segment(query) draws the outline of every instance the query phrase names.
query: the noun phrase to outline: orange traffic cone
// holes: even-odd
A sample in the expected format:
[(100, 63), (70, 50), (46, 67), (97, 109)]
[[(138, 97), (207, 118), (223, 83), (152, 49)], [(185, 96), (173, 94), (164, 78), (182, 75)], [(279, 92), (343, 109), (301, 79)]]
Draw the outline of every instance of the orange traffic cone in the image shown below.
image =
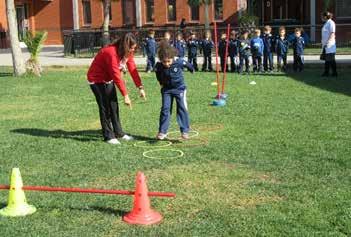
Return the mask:
[(123, 217), (123, 220), (128, 223), (131, 224), (149, 225), (159, 223), (162, 219), (162, 215), (150, 208), (150, 201), (148, 196), (148, 192), (145, 175), (141, 172), (138, 172), (136, 179), (136, 188), (134, 196), (134, 205), (132, 211), (127, 214)]

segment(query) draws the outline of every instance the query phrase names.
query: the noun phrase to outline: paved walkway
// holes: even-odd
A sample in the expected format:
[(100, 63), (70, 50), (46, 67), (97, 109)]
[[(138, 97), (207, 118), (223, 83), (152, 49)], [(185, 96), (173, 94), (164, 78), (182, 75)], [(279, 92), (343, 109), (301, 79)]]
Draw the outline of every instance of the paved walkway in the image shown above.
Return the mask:
[[(70, 58), (64, 57), (63, 46), (57, 45), (59, 46), (48, 46), (44, 47), (39, 57), (40, 63), (41, 61), (42, 66), (89, 66), (93, 60), (90, 58)], [(12, 66), (12, 58), (11, 54), (9, 50), (0, 50), (0, 66)], [(319, 59), (319, 55), (305, 55), (305, 64), (320, 64), (325, 63)], [(336, 58), (338, 64), (346, 64), (351, 65), (351, 55), (337, 55)], [(136, 56), (135, 59), (137, 65), (146, 65), (146, 59), (140, 56)], [(23, 48), (23, 54), (26, 61), (29, 57), (29, 53)], [(198, 63), (202, 65), (202, 57), (198, 57)], [(288, 60), (290, 64), (292, 61), (292, 56), (288, 56)], [(213, 62), (215, 62), (215, 58), (213, 58)]]

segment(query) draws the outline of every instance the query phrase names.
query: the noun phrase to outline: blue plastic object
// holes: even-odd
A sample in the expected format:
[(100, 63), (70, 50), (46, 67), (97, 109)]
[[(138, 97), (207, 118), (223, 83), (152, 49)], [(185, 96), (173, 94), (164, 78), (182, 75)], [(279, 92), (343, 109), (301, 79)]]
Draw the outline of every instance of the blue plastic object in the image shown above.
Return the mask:
[(225, 106), (226, 105), (226, 101), (222, 99), (215, 99), (214, 101), (213, 99), (212, 106), (221, 107)]

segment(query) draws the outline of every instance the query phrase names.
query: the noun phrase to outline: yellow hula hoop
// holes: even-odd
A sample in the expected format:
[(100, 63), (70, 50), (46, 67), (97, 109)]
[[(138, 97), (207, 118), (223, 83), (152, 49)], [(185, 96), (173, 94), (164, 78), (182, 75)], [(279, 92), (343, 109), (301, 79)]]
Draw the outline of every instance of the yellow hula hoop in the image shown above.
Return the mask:
[(191, 127), (197, 130), (199, 130), (203, 132), (210, 132), (219, 131), (224, 129), (224, 125), (221, 123), (201, 123), (203, 124), (199, 123), (201, 124), (196, 124)]
[(134, 144), (135, 147), (148, 148), (158, 148), (167, 147), (172, 145), (172, 142), (171, 141), (167, 141), (163, 140), (165, 141), (157, 141), (160, 142), (167, 142), (166, 144), (162, 145), (152, 146), (154, 145), (138, 145), (141, 144), (148, 142), (149, 141), (139, 141), (135, 143)]
[[(172, 147), (173, 146), (178, 147), (194, 147), (203, 146), (207, 146), (209, 143), (208, 139), (200, 138), (202, 139), (198, 138), (196, 139), (186, 140), (183, 142), (177, 143), (173, 143)], [(198, 142), (194, 144), (187, 141), (198, 141)]]
[[(184, 152), (180, 150), (176, 149), (153, 149), (155, 150), (151, 150), (143, 152), (143, 156), (150, 159), (174, 159), (179, 158), (184, 156)], [(156, 152), (158, 151), (169, 151), (178, 152), (179, 154), (175, 156), (171, 157), (161, 157), (147, 155), (152, 152)]]

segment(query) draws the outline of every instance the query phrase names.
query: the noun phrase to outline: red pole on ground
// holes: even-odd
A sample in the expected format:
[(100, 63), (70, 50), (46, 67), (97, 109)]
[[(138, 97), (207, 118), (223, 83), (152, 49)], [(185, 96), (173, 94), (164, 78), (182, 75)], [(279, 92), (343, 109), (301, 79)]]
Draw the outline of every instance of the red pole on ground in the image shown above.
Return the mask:
[(230, 26), (230, 24), (228, 24), (227, 27), (227, 38), (226, 43), (225, 60), (224, 69), (222, 83), (222, 94), (224, 93), (225, 83), (226, 76), (227, 66), (228, 51), (229, 43)]
[[(134, 195), (135, 193), (134, 191), (122, 190), (116, 190), (96, 189), (91, 189), (73, 188), (57, 187), (37, 186), (23, 186), (23, 190), (37, 191), (58, 192), (68, 192), (73, 193), (71, 192), (84, 193), (89, 193), (104, 194), (125, 195)], [(175, 193), (157, 192), (148, 192), (148, 196), (159, 197), (175, 197)], [(6, 190), (10, 189), (10, 185), (0, 185), (0, 190)]]
[(214, 23), (214, 27), (215, 41), (215, 45), (216, 61), (216, 74), (217, 90), (217, 96), (219, 99), (220, 91), (219, 78), (219, 74), (218, 57), (218, 46), (217, 29), (217, 25), (215, 21)]

